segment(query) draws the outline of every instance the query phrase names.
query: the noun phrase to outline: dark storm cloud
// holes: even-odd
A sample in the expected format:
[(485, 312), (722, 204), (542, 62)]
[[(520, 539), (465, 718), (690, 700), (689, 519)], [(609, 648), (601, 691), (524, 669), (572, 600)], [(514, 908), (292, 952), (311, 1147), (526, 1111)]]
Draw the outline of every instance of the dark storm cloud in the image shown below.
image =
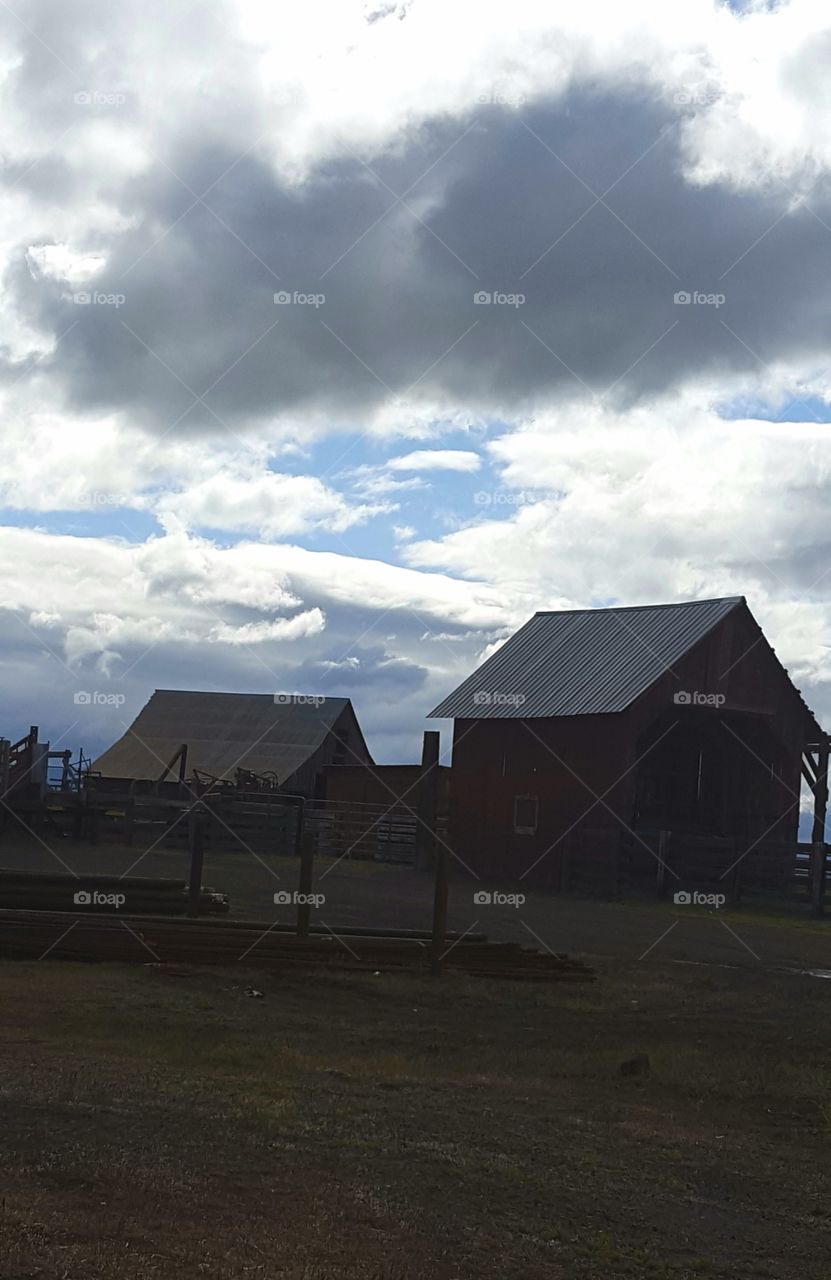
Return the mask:
[[(831, 319), (826, 283), (831, 237), (822, 221), (831, 207), (827, 190), (814, 191), (810, 206), (787, 212), (789, 193), (737, 194), (722, 187), (692, 187), (681, 175), (679, 120), (654, 103), (629, 95), (510, 110), (481, 106), (466, 120), (437, 120), (368, 169), (350, 153), (315, 170), (299, 187), (282, 185), (262, 161), (225, 142), (210, 144), (197, 133), (169, 141), (158, 162), (119, 192), (120, 210), (136, 224), (113, 239), (106, 269), (90, 286), (105, 295), (124, 294), (124, 305), (75, 306), (56, 282), (34, 277), (21, 259), (7, 280), (26, 319), (59, 333), (77, 321), (53, 356), (52, 367), (74, 407), (119, 408), (155, 428), (213, 428), (283, 411), (321, 409), (342, 421), (358, 417), (394, 395), (450, 397), (463, 407), (485, 413), (521, 411), (559, 394), (606, 393), (621, 403), (707, 372), (758, 371), (776, 359), (817, 355), (828, 343)], [(479, 290), (524, 295), (523, 305), (474, 305)], [(273, 294), (325, 294), (325, 304), (274, 306)], [(724, 296), (722, 305), (674, 303), (677, 291)], [(412, 186), (406, 208), (394, 197)]]
[[(404, 648), (413, 658), (394, 657), (371, 633), (371, 618), (355, 609), (320, 598), (327, 611), (327, 630), (298, 642), (269, 642), (253, 646), (193, 645), (181, 640), (119, 645), (119, 656), (109, 673), (101, 672), (93, 654), (71, 667), (62, 659), (62, 647), (54, 630), (33, 619), (27, 624), (14, 614), (0, 609), (0, 635), (5, 650), (0, 679), (6, 733), (18, 737), (35, 721), (56, 745), (98, 753), (120, 736), (157, 686), (259, 692), (296, 691), (315, 695), (351, 697), (377, 759), (417, 759), (423, 714), (445, 688), (415, 656), (431, 638), (423, 620), (403, 608), (389, 612), (384, 628), (394, 649)], [(79, 689), (123, 696), (123, 703), (79, 706), (74, 699)], [(447, 656), (446, 643), (436, 639), (429, 644), (433, 661)], [(465, 652), (476, 652), (472, 641), (465, 646)]]

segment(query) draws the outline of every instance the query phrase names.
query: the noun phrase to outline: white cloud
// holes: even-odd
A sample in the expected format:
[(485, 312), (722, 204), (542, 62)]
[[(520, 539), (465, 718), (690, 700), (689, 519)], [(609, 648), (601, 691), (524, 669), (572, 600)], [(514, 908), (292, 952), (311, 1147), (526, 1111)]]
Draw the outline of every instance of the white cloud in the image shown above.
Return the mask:
[[(668, 135), (688, 186), (737, 190), (762, 219), (757, 274), (774, 220), (819, 190), (831, 163), (827, 0), (751, 4), (742, 16), (711, 0), (583, 0), (582, 4), (333, 0), (287, 13), (256, 0), (203, 4), (195, 28), (182, 7), (149, 0), (75, 7), (34, 0), (23, 23), (3, 28), (5, 202), (0, 209), (0, 260), (7, 273), (0, 309), (0, 341), (14, 388), (3, 395), (0, 502), (32, 513), (118, 511), (120, 536), (84, 539), (10, 528), (0, 531), (0, 602), (14, 614), (2, 691), (36, 697), (43, 663), (70, 679), (80, 670), (124, 673), (139, 691), (168, 671), (170, 682), (272, 682), (299, 667), (378, 690), (378, 723), (417, 714), (534, 608), (744, 592), (792, 670), (827, 707), (831, 615), (826, 518), (831, 492), (828, 427), (801, 422), (722, 421), (711, 406), (743, 397), (829, 397), (828, 376), (815, 358), (779, 352), (789, 321), (767, 345), (740, 331), (752, 373), (698, 374), (695, 360), (679, 363), (671, 396), (650, 392), (619, 412), (587, 396), (565, 404), (561, 387), (523, 385), (525, 346), (507, 350), (495, 307), (476, 332), (495, 335), (486, 377), (431, 387), (428, 375), (464, 351), (463, 324), (406, 363), (423, 333), (407, 266), (423, 242), (436, 249), (449, 194), (466, 193), (468, 145), (487, 144), (507, 112), (516, 121), (542, 100), (557, 99), (576, 129), (596, 101), (633, 100), (655, 106), (656, 134), (636, 135), (615, 199), (646, 189), (643, 203), (671, 222), (643, 159)], [(387, 232), (368, 280), (356, 273), (342, 335), (323, 340), (389, 394), (372, 404), (348, 397), (338, 366), (299, 368), (324, 318), (281, 307), (280, 332), (295, 335), (287, 355), (253, 349), (227, 431), (194, 439), (183, 426), (152, 436), (140, 426), (140, 391), (185, 374), (174, 355), (167, 371), (137, 343), (128, 361), (137, 411), (109, 412), (100, 380), (111, 371), (118, 316), (71, 349), (87, 380), (80, 392), (59, 361), (77, 316), (53, 332), (39, 309), (43, 296), (102, 276), (129, 234), (137, 234), (134, 259), (119, 264), (136, 307), (156, 286), (163, 298), (144, 337), (154, 347), (168, 313), (177, 317), (172, 338), (197, 367), (196, 387), (230, 385), (232, 367), (206, 339), (228, 333), (236, 356), (246, 362), (241, 305), (224, 276), (214, 288), (211, 235), (227, 214), (224, 243), (245, 262), (265, 190), (287, 221), (273, 229), (278, 271), (293, 270), (295, 239), (331, 215), (331, 193), (344, 166), (359, 176), (346, 190), (364, 246), (373, 246), (374, 217)], [(392, 528), (410, 568), (290, 544), (319, 530), (339, 534), (394, 512), (391, 497), (428, 490), (432, 472), (477, 473), (483, 462), (477, 451), (441, 447), (464, 430), (482, 441), (497, 420), (500, 435), (482, 450), (501, 478), (470, 511), (446, 510), (442, 518), (465, 526), (425, 541), (410, 508)], [(599, 230), (591, 262), (565, 252), (550, 303), (576, 329), (559, 281), (579, 300), (610, 272), (617, 253)], [(367, 434), (373, 450), (350, 457), (351, 497), (315, 471), (313, 445), (337, 430)], [(178, 323), (177, 293), (192, 266), (206, 288), (204, 332)], [(498, 151), (492, 189), (502, 197), (501, 245), (514, 224), (511, 156)], [(389, 371), (371, 349), (371, 321), (392, 297)], [(439, 123), (449, 132), (424, 184), (411, 158)], [(606, 292), (590, 325), (601, 349), (623, 328)], [(232, 167), (225, 204), (212, 212), (196, 197), (218, 178), (214, 152)], [(636, 217), (634, 286), (661, 268)], [(828, 344), (824, 298), (807, 307), (816, 352)], [(476, 267), (497, 277), (503, 261), (470, 231)], [(263, 412), (244, 401), (248, 384), (278, 371)], [(366, 461), (402, 437), (424, 446), (377, 464)], [(302, 403), (302, 380), (331, 394), (333, 407)], [(164, 536), (136, 533), (130, 511), (162, 521)], [(333, 237), (348, 251), (352, 229), (339, 205)], [(543, 147), (538, 157), (566, 182), (581, 182)], [(206, 529), (249, 540), (224, 549), (199, 533)], [(562, 210), (551, 195), (541, 211), (559, 235)], [(283, 470), (287, 453), (309, 459), (307, 476)], [(812, 233), (827, 234), (827, 210), (811, 205)], [(395, 165), (415, 189), (397, 202)], [(771, 281), (766, 315), (780, 314), (777, 280)], [(720, 241), (703, 267), (723, 271)], [(616, 143), (602, 136), (586, 167)], [(737, 223), (735, 256), (752, 246)], [(624, 314), (636, 326), (639, 298), (633, 294)], [(450, 306), (437, 279), (437, 314)], [(656, 356), (668, 362), (679, 332)]]
[(153, 508), (167, 527), (205, 528), (235, 532), (257, 533), (267, 540), (321, 528), (340, 533), (388, 508), (380, 504), (351, 507), (341, 496), (314, 477), (282, 475), (269, 471), (241, 473), (229, 469), (212, 475), (192, 487), (164, 494), (153, 502)]
[(395, 472), (443, 470), (468, 473), (477, 471), (481, 465), (480, 455), (470, 451), (443, 449), (414, 451), (388, 460), (383, 464), (387, 469)]
[(90, 280), (104, 265), (106, 261), (104, 255), (85, 254), (72, 249), (65, 244), (31, 245), (25, 254), (34, 272), (48, 278), (75, 284)]

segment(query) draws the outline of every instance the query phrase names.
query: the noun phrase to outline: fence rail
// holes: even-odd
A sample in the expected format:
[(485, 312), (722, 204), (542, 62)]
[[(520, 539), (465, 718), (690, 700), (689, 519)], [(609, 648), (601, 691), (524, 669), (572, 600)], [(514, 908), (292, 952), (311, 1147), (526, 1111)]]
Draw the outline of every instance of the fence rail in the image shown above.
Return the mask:
[[(282, 856), (299, 854), (302, 833), (307, 832), (317, 857), (414, 864), (418, 851), (420, 824), (417, 814), (406, 806), (309, 799), (285, 793), (221, 792), (200, 797), (204, 805), (203, 842), (206, 852), (252, 852)], [(188, 814), (194, 804), (192, 795), (152, 795), (92, 789), (85, 791), (52, 791), (47, 798), (45, 810), (53, 825), (79, 834), (81, 830), (96, 843), (109, 842), (145, 848), (152, 845), (166, 849), (186, 849), (188, 840)], [(438, 841), (448, 842), (448, 816), (439, 813), (431, 825)]]

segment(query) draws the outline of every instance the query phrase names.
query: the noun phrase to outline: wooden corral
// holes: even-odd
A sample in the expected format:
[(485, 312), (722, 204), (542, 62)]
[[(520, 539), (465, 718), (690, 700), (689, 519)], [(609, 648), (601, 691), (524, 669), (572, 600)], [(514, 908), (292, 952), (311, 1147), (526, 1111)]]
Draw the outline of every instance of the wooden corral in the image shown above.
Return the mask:
[(307, 806), (306, 823), (318, 833), (319, 850), (329, 855), (431, 865), (433, 845), (436, 839), (446, 839), (448, 832), (450, 769), (430, 762), (419, 765), (353, 766), (327, 768), (325, 775), (325, 795), (322, 803)]
[(815, 840), (823, 841), (829, 742), (750, 613), (744, 598), (675, 605), (538, 614), (431, 714), (454, 719), (450, 831), (452, 847), (478, 874), (545, 887), (620, 891), (631, 885), (656, 885), (661, 892), (688, 884), (718, 884), (735, 896), (740, 875), (747, 884), (782, 887), (792, 879), (797, 845), (801, 779), (805, 775), (816, 798)]

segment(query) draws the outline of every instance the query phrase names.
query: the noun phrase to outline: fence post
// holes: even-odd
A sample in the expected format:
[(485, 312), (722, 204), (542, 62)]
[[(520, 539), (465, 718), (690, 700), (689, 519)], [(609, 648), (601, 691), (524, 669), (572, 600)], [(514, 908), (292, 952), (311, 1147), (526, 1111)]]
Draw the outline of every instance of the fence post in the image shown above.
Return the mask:
[(823, 841), (813, 841), (811, 848), (811, 898), (813, 914), (818, 917), (824, 916), (827, 858), (827, 847)]
[(669, 838), (670, 832), (661, 829), (658, 838), (658, 858), (656, 882), (656, 891), (658, 899), (664, 899), (666, 895), (666, 885), (668, 866)]
[(415, 836), (415, 864), (418, 869), (427, 870), (434, 864), (435, 850), (435, 826), (437, 813), (438, 763), (440, 756), (440, 735), (438, 731), (426, 731), (423, 736), (423, 745), (421, 767), (421, 775), (418, 786), (417, 820)]
[(814, 798), (814, 814), (811, 840), (815, 842), (825, 840), (825, 828), (827, 813), (828, 791), (829, 753), (829, 736), (825, 736), (818, 746), (817, 753), (818, 758), (816, 780), (813, 788)]
[(297, 905), (297, 937), (308, 937), (310, 925), (311, 905), (309, 898), (311, 894), (313, 880), (314, 848), (311, 833), (306, 832), (303, 837), (301, 845), (301, 856), (298, 892), (300, 896)]
[[(297, 803), (293, 806), (295, 810), (295, 823), (294, 856), (301, 857), (303, 849), (303, 840), (305, 832), (305, 797), (298, 797)], [(311, 839), (311, 830), (308, 837)]]
[(446, 948), (448, 897), (447, 849), (444, 843), (440, 841), (435, 846), (435, 874), (431, 953), (431, 972), (437, 976), (441, 971), (443, 958)]
[(199, 914), (204, 854), (203, 808), (200, 801), (192, 806), (188, 816), (188, 845), (190, 857), (188, 898), (188, 916), (195, 917)]

